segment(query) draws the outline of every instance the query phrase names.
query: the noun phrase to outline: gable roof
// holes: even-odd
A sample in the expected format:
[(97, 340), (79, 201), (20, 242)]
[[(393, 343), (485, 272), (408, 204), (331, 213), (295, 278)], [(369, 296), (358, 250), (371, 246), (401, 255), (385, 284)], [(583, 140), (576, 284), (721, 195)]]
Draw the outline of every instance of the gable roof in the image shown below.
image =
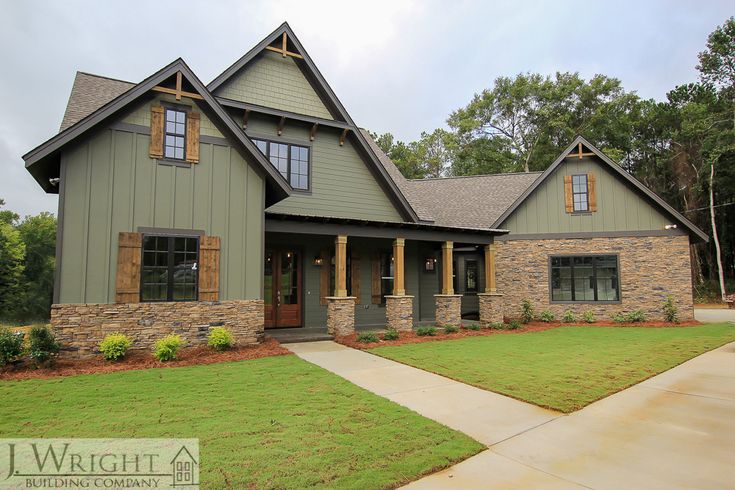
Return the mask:
[(134, 83), (77, 71), (76, 75), (59, 132), (63, 131), (95, 111), (108, 102), (121, 95), (133, 87)]
[[(203, 103), (223, 125), (226, 130), (250, 155), (265, 176), (271, 203), (287, 197), (291, 189), (289, 185), (226, 112), (181, 58), (178, 58), (170, 64), (101, 106), (23, 156), (26, 167), (47, 193), (55, 190), (48, 180), (49, 176), (54, 177), (54, 166), (58, 173), (59, 150), (68, 143), (76, 140), (150, 91), (157, 85), (179, 72), (202, 98)], [(104, 91), (93, 91), (93, 96), (87, 99), (99, 101)], [(72, 120), (85, 111), (76, 109), (71, 112)], [(79, 97), (74, 100), (85, 100)]]
[(546, 170), (516, 199), (514, 203), (497, 218), (491, 227), (497, 227), (503, 222), (552, 174), (564, 161), (571, 151), (581, 144), (597, 156), (613, 173), (621, 178), (637, 192), (645, 198), (653, 205), (687, 229), (690, 234), (702, 241), (708, 242), (708, 236), (700, 229), (633, 176), (580, 135), (575, 138), (574, 140)]

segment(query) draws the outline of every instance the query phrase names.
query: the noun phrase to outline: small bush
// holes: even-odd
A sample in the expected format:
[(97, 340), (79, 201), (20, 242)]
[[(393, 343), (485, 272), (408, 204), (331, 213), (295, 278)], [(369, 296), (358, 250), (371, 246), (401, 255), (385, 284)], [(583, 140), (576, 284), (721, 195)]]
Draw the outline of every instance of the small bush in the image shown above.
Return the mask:
[(132, 345), (132, 343), (129, 337), (121, 333), (113, 333), (106, 336), (99, 345), (99, 349), (105, 359), (113, 361), (123, 358), (128, 350)]
[(177, 354), (183, 343), (182, 339), (179, 335), (171, 334), (157, 341), (155, 345), (154, 357), (161, 362), (165, 362), (176, 359)]
[(492, 322), (489, 328), (491, 329), (500, 330), (498, 329), (502, 329), (506, 326), (501, 322)]
[(616, 323), (625, 323), (626, 321), (626, 316), (622, 313), (617, 313), (612, 316), (612, 320)]
[(534, 308), (529, 299), (523, 299), (521, 306), (521, 320), (524, 324), (533, 321), (534, 317)]
[(583, 320), (587, 323), (593, 323), (597, 320), (596, 319), (594, 312), (590, 310), (584, 312), (582, 316)]
[(2, 366), (13, 361), (22, 355), (23, 351), (24, 332), (12, 332), (6, 328), (0, 328), (0, 366)]
[(218, 351), (224, 351), (230, 349), (234, 344), (234, 339), (230, 330), (224, 327), (215, 327), (210, 330), (208, 337), (208, 346)]
[(374, 343), (379, 342), (379, 338), (378, 337), (375, 333), (371, 332), (361, 332), (363, 333), (359, 333), (357, 337), (357, 341), (363, 343)]
[(625, 319), (627, 322), (634, 323), (646, 322), (646, 317), (645, 313), (641, 310), (634, 310), (626, 315)]
[(521, 328), (521, 322), (518, 322), (520, 321), (513, 319), (515, 320), (511, 320), (506, 326), (506, 329), (511, 330), (516, 330)]
[(672, 323), (678, 323), (679, 320), (678, 315), (678, 309), (674, 303), (673, 297), (671, 295), (667, 295), (666, 299), (662, 308), (665, 320)]
[(449, 324), (444, 326), (444, 332), (447, 334), (456, 333), (459, 331), (459, 327), (453, 325), (449, 325)]
[(383, 336), (383, 340), (398, 340), (399, 338), (399, 332), (395, 329), (389, 329), (384, 332)]
[(555, 320), (555, 316), (554, 313), (549, 310), (545, 310), (540, 314), (539, 319), (544, 322), (551, 322)]
[(436, 328), (431, 326), (426, 326), (428, 327), (420, 327), (416, 330), (416, 334), (419, 336), (435, 336), (436, 334)]
[(480, 330), (480, 325), (478, 324), (473, 324), (475, 323), (468, 325), (466, 328), (469, 330), (476, 331)]
[(32, 361), (38, 366), (51, 363), (57, 355), (59, 351), (59, 345), (50, 329), (44, 325), (38, 325), (32, 327), (29, 333), (29, 355)]
[(577, 321), (577, 318), (574, 312), (570, 310), (566, 310), (564, 313), (562, 318), (563, 322), (568, 323), (573, 323)]

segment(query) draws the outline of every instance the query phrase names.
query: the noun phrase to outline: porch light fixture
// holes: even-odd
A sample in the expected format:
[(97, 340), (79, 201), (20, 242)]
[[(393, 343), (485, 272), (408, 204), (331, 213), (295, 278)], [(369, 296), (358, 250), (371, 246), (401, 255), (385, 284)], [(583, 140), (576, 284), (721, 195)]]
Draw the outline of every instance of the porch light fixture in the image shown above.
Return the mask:
[(432, 257), (425, 259), (425, 271), (429, 272), (433, 272), (435, 270), (435, 266), (437, 259)]
[(313, 265), (319, 267), (323, 265), (323, 258), (320, 256), (316, 256), (313, 260)]

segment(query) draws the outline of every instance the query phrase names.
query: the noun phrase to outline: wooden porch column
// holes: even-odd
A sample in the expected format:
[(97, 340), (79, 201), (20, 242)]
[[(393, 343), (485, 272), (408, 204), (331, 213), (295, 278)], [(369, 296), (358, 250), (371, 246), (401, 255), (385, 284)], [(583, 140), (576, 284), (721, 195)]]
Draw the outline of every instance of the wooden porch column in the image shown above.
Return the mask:
[(485, 293), (497, 293), (496, 282), (496, 266), (495, 262), (496, 254), (496, 249), (494, 244), (489, 244), (484, 247), (485, 255), (485, 277), (486, 275)]
[(403, 296), (406, 294), (405, 287), (404, 253), (405, 239), (401, 238), (396, 238), (393, 243), (394, 273), (394, 281), (393, 296)]
[(453, 241), (447, 241), (442, 244), (442, 269), (443, 273), (442, 282), (442, 294), (447, 295), (454, 295), (453, 284)]
[(343, 235), (338, 235), (335, 240), (335, 287), (334, 296), (339, 297), (347, 297), (346, 278), (346, 254), (347, 236)]

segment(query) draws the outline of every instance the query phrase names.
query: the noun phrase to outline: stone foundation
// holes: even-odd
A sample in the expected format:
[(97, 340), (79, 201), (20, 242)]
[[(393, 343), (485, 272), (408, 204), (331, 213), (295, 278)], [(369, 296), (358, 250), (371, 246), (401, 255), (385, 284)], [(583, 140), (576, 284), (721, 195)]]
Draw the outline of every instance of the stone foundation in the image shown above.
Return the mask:
[[(530, 299), (537, 315), (548, 308), (559, 320), (567, 309), (580, 316), (584, 311), (592, 311), (598, 320), (609, 321), (614, 314), (642, 310), (651, 321), (663, 320), (662, 307), (667, 295), (672, 295), (681, 320), (693, 320), (693, 304), (689, 241), (686, 235), (663, 236), (565, 239), (496, 241), (497, 253), (497, 289), (503, 292), (503, 312), (506, 317), (516, 318), (520, 316), (522, 299)], [(549, 255), (612, 254), (618, 255), (620, 302), (611, 304), (597, 303), (551, 303), (549, 286)]]
[(434, 295), (436, 303), (436, 316), (435, 323), (438, 327), (442, 327), (446, 325), (451, 325), (459, 327), (461, 324), (461, 295), (448, 295), (439, 294)]
[(386, 324), (387, 328), (402, 331), (412, 331), (413, 327), (413, 300), (414, 296), (405, 295), (399, 296), (394, 296), (385, 296), (386, 300)]
[(87, 357), (99, 353), (98, 346), (105, 336), (111, 333), (118, 332), (128, 335), (133, 343), (131, 350), (152, 350), (156, 341), (169, 334), (179, 334), (187, 346), (205, 345), (210, 328), (220, 326), (228, 328), (232, 333), (237, 344), (242, 345), (260, 343), (264, 338), (264, 302), (260, 300), (237, 300), (235, 301), (206, 302), (121, 303), (117, 304), (54, 304), (51, 309), (51, 325), (62, 349), (61, 355), (71, 357)]
[(503, 315), (502, 305), (503, 295), (498, 293), (478, 293), (479, 307), (479, 321), (482, 328), (489, 328), (492, 323), (503, 322)]
[(327, 333), (334, 336), (343, 336), (355, 333), (355, 297), (327, 297)]

